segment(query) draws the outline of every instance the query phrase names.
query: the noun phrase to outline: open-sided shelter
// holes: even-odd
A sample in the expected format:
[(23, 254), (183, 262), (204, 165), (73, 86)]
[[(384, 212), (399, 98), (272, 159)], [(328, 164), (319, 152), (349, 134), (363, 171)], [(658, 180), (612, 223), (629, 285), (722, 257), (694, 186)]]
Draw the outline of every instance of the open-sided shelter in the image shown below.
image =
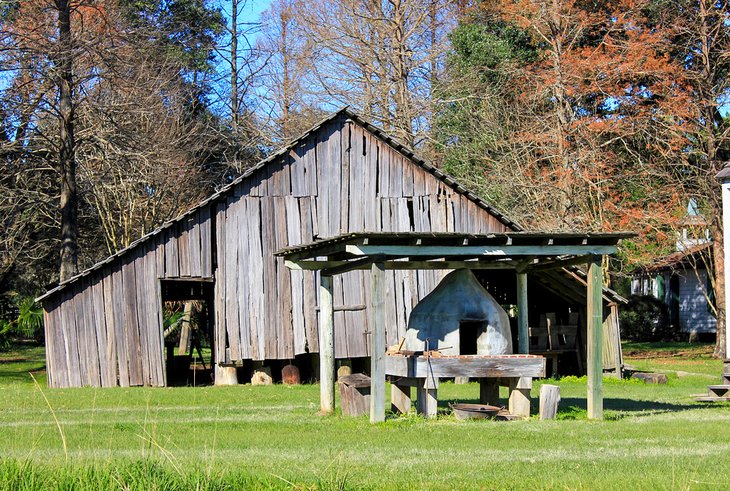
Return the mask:
[[(301, 354), (319, 352), (318, 325), (318, 272), (288, 269), (274, 251), (352, 232), (398, 232), (496, 234), (520, 231), (521, 227), (450, 177), (426, 163), (353, 112), (343, 108), (193, 208), (105, 260), (39, 297), (45, 312), (48, 378), (51, 387), (166, 385), (162, 300), (188, 299), (192, 292), (205, 298), (212, 308), (213, 354), (216, 366), (236, 366), (247, 360), (290, 360)], [(373, 329), (366, 308), (370, 301), (370, 275), (357, 269), (332, 278), (336, 358), (368, 357), (372, 352), (369, 334)], [(391, 345), (404, 335), (410, 310), (436, 286), (447, 271), (441, 270), (393, 270), (384, 274), (392, 292), (385, 307), (386, 342)], [(585, 306), (585, 289), (576, 273), (565, 270), (530, 276), (536, 288), (545, 288), (567, 304)], [(497, 300), (501, 282), (491, 282), (488, 289)], [(615, 305), (617, 297), (605, 293), (604, 302)], [(619, 368), (620, 356), (608, 367)]]

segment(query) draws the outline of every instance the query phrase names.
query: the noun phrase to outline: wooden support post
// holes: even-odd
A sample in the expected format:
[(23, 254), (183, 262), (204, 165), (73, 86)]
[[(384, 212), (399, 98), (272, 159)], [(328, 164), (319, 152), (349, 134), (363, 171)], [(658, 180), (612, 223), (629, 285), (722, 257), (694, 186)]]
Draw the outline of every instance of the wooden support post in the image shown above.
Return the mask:
[(437, 415), (438, 397), (437, 393), (438, 389), (438, 383), (434, 384), (432, 377), (418, 378), (417, 393), (417, 399), (418, 413), (427, 418), (435, 417)]
[(602, 312), (602, 265), (600, 256), (596, 256), (588, 265), (587, 290), (587, 374), (588, 381), (587, 398), (587, 411), (589, 419), (603, 419), (603, 393), (602, 334), (603, 317)]
[(523, 354), (529, 354), (528, 309), (527, 284), (527, 274), (517, 272), (517, 291), (518, 331), (518, 353)]
[(320, 376), (320, 412), (323, 414), (332, 414), (334, 410), (335, 400), (335, 387), (334, 383), (335, 371), (334, 330), (333, 296), (332, 277), (321, 275), (320, 280), (319, 331), (319, 354)]
[(492, 379), (484, 378), (480, 380), (480, 403), (496, 406), (500, 406), (499, 389), (499, 383), (498, 379)]
[(560, 387), (555, 385), (548, 384), (544, 384), (540, 387), (539, 416), (541, 420), (548, 419), (555, 419), (560, 399)]
[(391, 395), (392, 411), (401, 414), (406, 414), (410, 412), (411, 406), (411, 390), (410, 386), (404, 385), (399, 385), (395, 383), (391, 383)]
[(530, 414), (530, 391), (532, 387), (532, 377), (519, 377), (517, 378), (511, 378), (509, 381), (510, 396), (509, 394), (509, 411), (511, 414), (525, 418), (529, 418)]
[(371, 336), (371, 394), (370, 419), (371, 423), (381, 422), (385, 420), (385, 356), (386, 346), (385, 323), (385, 310), (384, 305), (386, 296), (384, 275), (385, 267), (382, 262), (374, 262), (371, 267), (370, 324), (372, 332)]

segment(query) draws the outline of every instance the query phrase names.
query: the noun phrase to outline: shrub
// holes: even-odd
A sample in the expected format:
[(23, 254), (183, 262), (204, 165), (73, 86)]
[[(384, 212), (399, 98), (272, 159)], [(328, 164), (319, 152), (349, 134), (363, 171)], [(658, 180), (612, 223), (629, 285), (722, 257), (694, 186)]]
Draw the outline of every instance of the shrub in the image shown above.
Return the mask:
[(634, 295), (629, 297), (629, 303), (621, 308), (620, 315), (621, 339), (642, 342), (669, 340), (675, 339), (678, 334), (669, 322), (669, 314), (667, 306), (664, 302), (649, 295)]

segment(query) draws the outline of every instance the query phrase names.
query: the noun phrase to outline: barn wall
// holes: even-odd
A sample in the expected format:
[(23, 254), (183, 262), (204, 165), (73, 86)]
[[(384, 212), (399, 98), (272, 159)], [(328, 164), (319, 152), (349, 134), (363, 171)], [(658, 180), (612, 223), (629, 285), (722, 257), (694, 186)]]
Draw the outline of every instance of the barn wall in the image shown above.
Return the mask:
[[(289, 271), (274, 252), (283, 248), (349, 232), (372, 231), (460, 232), (475, 233), (504, 232), (507, 227), (463, 195), (459, 194), (359, 125), (339, 119), (327, 125), (301, 142), (288, 154), (239, 184), (225, 202), (216, 207), (217, 265), (215, 290), (217, 359), (229, 363), (250, 359), (287, 359), (302, 353), (318, 351), (317, 305), (318, 277), (313, 271)], [(336, 358), (369, 356), (367, 311), (370, 289), (369, 274), (361, 270), (333, 277), (333, 292)], [(408, 317), (413, 306), (434, 288), (446, 273), (441, 271), (387, 271), (387, 296), (394, 301), (386, 304), (387, 343), (394, 344), (404, 334)]]
[(123, 386), (165, 386), (165, 378), (163, 357), (162, 310), (159, 278), (212, 277), (211, 234), (210, 208), (204, 207), (196, 213), (126, 252), (115, 260), (78, 281), (44, 303), (48, 374), (50, 387), (94, 386), (98, 387)]

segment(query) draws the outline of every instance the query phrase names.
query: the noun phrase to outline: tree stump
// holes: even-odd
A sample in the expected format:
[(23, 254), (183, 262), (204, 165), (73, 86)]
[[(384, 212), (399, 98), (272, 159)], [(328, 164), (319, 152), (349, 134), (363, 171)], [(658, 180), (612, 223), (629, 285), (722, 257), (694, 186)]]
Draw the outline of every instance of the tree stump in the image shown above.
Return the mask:
[(540, 393), (539, 416), (541, 420), (550, 419), (555, 419), (557, 412), (560, 399), (560, 387), (555, 385), (543, 384), (540, 389)]

